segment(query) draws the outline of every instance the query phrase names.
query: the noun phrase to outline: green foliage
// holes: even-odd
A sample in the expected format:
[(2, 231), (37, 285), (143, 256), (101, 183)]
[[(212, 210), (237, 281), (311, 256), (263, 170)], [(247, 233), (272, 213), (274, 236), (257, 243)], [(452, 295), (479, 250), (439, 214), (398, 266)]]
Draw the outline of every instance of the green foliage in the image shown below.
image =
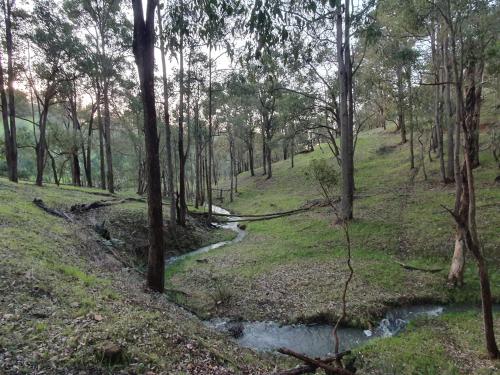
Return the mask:
[(309, 166), (306, 172), (306, 176), (314, 181), (319, 184), (322, 192), (326, 199), (331, 200), (335, 196), (338, 189), (338, 185), (339, 179), (338, 172), (330, 161), (326, 159), (314, 159), (310, 161)]

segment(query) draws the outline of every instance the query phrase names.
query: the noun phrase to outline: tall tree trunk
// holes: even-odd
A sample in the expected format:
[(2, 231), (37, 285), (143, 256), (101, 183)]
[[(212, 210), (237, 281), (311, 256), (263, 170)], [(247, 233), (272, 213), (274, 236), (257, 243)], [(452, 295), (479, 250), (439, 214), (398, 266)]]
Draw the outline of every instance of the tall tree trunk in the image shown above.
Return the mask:
[[(477, 98), (476, 85), (476, 62), (473, 57), (468, 56), (467, 77), (468, 81), (466, 97), (465, 101), (462, 90), (463, 84), (463, 67), (461, 61), (457, 54), (456, 42), (457, 38), (456, 31), (448, 17), (447, 21), (451, 32), (452, 61), (457, 100), (457, 121), (461, 125), (464, 135), (464, 165), (461, 176), (463, 180), (461, 196), (458, 207), (458, 211), (467, 208), (468, 216), (464, 222), (455, 210), (454, 216), (458, 229), (464, 232), (467, 246), (476, 260), (480, 279), (483, 319), (487, 353), (491, 359), (498, 359), (500, 354), (495, 340), (492, 307), (492, 300), (487, 267), (479, 243), (476, 224), (476, 209), (474, 180), (472, 170), (472, 160), (474, 145), (474, 137), (473, 139), (476, 106), (481, 105), (475, 102)], [(481, 85), (481, 75), (478, 80)], [(462, 206), (468, 203), (468, 207)]]
[(213, 200), (212, 195), (212, 178), (213, 156), (213, 137), (212, 110), (213, 112), (212, 103), (212, 64), (213, 64), (211, 55), (212, 51), (212, 44), (210, 40), (209, 45), (209, 76), (208, 99), (208, 123), (209, 127), (208, 132), (208, 162), (206, 167), (207, 181), (207, 189), (208, 211), (208, 216), (209, 220), (211, 219), (212, 211)]
[[(342, 163), (341, 168), (342, 182), (341, 205), (341, 215), (343, 220), (351, 220), (353, 217), (353, 209), (354, 181), (353, 174), (354, 170), (353, 163), (353, 141), (352, 114), (351, 109), (353, 105), (352, 100), (352, 72), (350, 52), (350, 30), (349, 1), (346, 1), (344, 7), (338, 1), (336, 20), (336, 32), (337, 54), (339, 77), (340, 94), (339, 113), (341, 128), (341, 157)], [(345, 12), (344, 20), (345, 30), (342, 29), (342, 8)], [(350, 103), (347, 101), (351, 99)]]
[(474, 106), (472, 116), (472, 124), (471, 133), (473, 141), (472, 144), (473, 147), (471, 157), (471, 167), (474, 168), (478, 167), (480, 165), (479, 154), (479, 141), (480, 119), (481, 96), (482, 92), (482, 82), (484, 67), (484, 61), (480, 61), (482, 62), (478, 62), (475, 73), (479, 83), (476, 87), (475, 94)]
[[(86, 154), (84, 151), (84, 160), (86, 160), (85, 165), (86, 165), (85, 169), (87, 184), (88, 187), (93, 187), (92, 172), (91, 149), (92, 151), (92, 137), (94, 120), (94, 116), (96, 108), (95, 106), (92, 106), (90, 119), (89, 120), (87, 139), (87, 145)], [(82, 142), (82, 150), (83, 148), (83, 140)]]
[(47, 142), (46, 137), (46, 128), (48, 112), (49, 104), (49, 100), (45, 99), (42, 105), (42, 112), (40, 116), (39, 123), (39, 137), (38, 142), (36, 145), (36, 165), (37, 169), (36, 180), (36, 186), (42, 186), (43, 182), (43, 176), (46, 159), (46, 146)]
[[(268, 140), (267, 143), (266, 150), (267, 156), (266, 154), (267, 172), (267, 179), (273, 178), (272, 177), (272, 151), (270, 147), (269, 146), (270, 142)], [(269, 139), (269, 137), (266, 137), (266, 139)]]
[(104, 190), (106, 189), (106, 171), (105, 167), (104, 144), (104, 129), (102, 120), (101, 107), (101, 103), (102, 99), (101, 94), (101, 84), (99, 81), (97, 84), (97, 117), (98, 123), (99, 145), (100, 172), (100, 188)]
[(184, 55), (183, 51), (184, 43), (184, 37), (181, 31), (179, 50), (179, 61), (180, 65), (179, 70), (179, 105), (178, 128), (178, 143), (179, 165), (179, 214), (178, 221), (179, 225), (186, 226), (186, 221), (187, 208), (186, 201), (186, 187), (185, 164), (186, 164), (184, 146), (184, 90), (185, 92), (184, 83)]
[(229, 137), (229, 142), (230, 162), (230, 200), (231, 204), (233, 202), (234, 182), (234, 151), (235, 153), (234, 146), (234, 142), (232, 136), (231, 130), (230, 129), (228, 133)]
[[(478, 68), (476, 61), (470, 61), (467, 68), (468, 84), (464, 110), (465, 117), (462, 125), (464, 133), (465, 143), (463, 174), (465, 171), (465, 177), (463, 180), (463, 189), (462, 196), (468, 196), (468, 209), (466, 221), (457, 220), (458, 226), (465, 231), (466, 242), (468, 247), (475, 259), (477, 264), (480, 282), (484, 326), (486, 346), (488, 354), (491, 359), (496, 359), (500, 357), (500, 353), (495, 338), (492, 307), (492, 298), (487, 266), (481, 248), (477, 232), (476, 219), (476, 205), (473, 166), (476, 143), (475, 134), (477, 121), (476, 116), (477, 107), (481, 104), (476, 102), (480, 96), (480, 90), (482, 74), (482, 64), (480, 63)], [(475, 85), (479, 81), (479, 88)]]
[(14, 66), (12, 29), (11, 20), (12, 7), (13, 3), (11, 0), (4, 0), (4, 7), (7, 54), (7, 64), (8, 62), (7, 73), (8, 77), (7, 80), (8, 106), (10, 125), (9, 133), (10, 139), (10, 146), (8, 150), (10, 153), (10, 164), (8, 165), (9, 179), (14, 182), (18, 182), (18, 166), (16, 124), (15, 92), (14, 86), (15, 78)]
[(443, 63), (444, 70), (444, 81), (446, 82), (444, 90), (444, 117), (447, 129), (447, 164), (446, 177), (448, 181), (453, 182), (455, 178), (454, 137), (453, 112), (451, 102), (451, 80), (452, 82), (451, 67), (449, 53), (449, 38), (446, 31), (446, 33), (443, 37), (443, 53), (442, 53), (444, 64)]
[(408, 67), (407, 77), (408, 93), (408, 108), (409, 116), (410, 138), (410, 168), (413, 169), (415, 168), (414, 145), (414, 135), (413, 112), (413, 105), (412, 90), (411, 75), (411, 71)]
[(6, 159), (8, 171), (8, 176), (11, 181), (16, 182), (15, 174), (16, 175), (15, 169), (13, 148), (14, 148), (13, 140), (9, 124), (9, 115), (7, 97), (5, 90), (5, 86), (3, 70), (1, 57), (1, 50), (0, 52), (0, 96), (2, 108), (2, 118), (4, 131), (5, 149)]
[(78, 119), (76, 97), (75, 88), (73, 87), (70, 97), (68, 101), (69, 103), (71, 116), (72, 126), (72, 136), (71, 159), (72, 184), (75, 186), (81, 186), (81, 173), (78, 154), (79, 150), (78, 146), (77, 137), (80, 132), (80, 127)]
[(267, 173), (267, 149), (266, 140), (265, 129), (264, 118), (262, 115), (262, 127), (261, 131), (262, 137), (262, 159), (263, 171), (263, 175), (266, 175)]
[(168, 105), (168, 83), (166, 70), (165, 47), (165, 42), (163, 32), (163, 26), (161, 16), (161, 5), (159, 5), (157, 10), (158, 18), (160, 47), (162, 68), (163, 90), (164, 117), (165, 129), (166, 156), (167, 166), (167, 186), (170, 197), (170, 223), (175, 226), (176, 220), (176, 210), (174, 188), (173, 177), (174, 179), (174, 168), (172, 158), (172, 145), (171, 136), (170, 117)]
[(444, 154), (442, 118), (442, 104), (440, 80), (441, 74), (440, 75), (441, 65), (437, 48), (439, 42), (435, 39), (439, 36), (439, 24), (436, 25), (433, 20), (432, 24), (431, 39), (431, 48), (434, 73), (434, 116), (434, 124), (439, 162), (440, 164), (440, 175), (443, 183), (447, 183), (446, 176)]
[(106, 172), (107, 182), (107, 188), (110, 193), (114, 193), (114, 182), (113, 165), (111, 147), (110, 115), (109, 100), (109, 78), (104, 78), (103, 89), (104, 118), (104, 131), (105, 149), (107, 173)]
[(249, 162), (250, 172), (252, 177), (255, 176), (254, 167), (254, 152), (253, 145), (250, 140), (248, 144)]
[(147, 279), (147, 286), (152, 290), (160, 293), (164, 291), (164, 250), (161, 183), (161, 176), (159, 156), (159, 142), (156, 124), (156, 115), (154, 85), (154, 23), (156, 0), (147, 0), (146, 19), (144, 19), (141, 0), (131, 0), (134, 13), (134, 36), (133, 49), (139, 73), (144, 111), (144, 126), (148, 191), (149, 244)]
[(407, 143), (406, 133), (406, 129), (404, 107), (404, 101), (403, 84), (404, 86), (402, 67), (398, 64), (396, 71), (397, 80), (398, 102), (397, 106), (398, 114), (398, 126), (400, 131), (401, 137), (401, 143)]

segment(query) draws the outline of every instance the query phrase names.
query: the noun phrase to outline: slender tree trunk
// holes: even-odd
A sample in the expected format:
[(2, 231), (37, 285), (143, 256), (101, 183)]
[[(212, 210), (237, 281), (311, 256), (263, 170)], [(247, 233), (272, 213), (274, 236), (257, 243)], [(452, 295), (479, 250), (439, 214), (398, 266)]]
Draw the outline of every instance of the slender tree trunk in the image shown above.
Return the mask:
[(482, 91), (482, 82), (484, 67), (484, 61), (482, 61), (477, 64), (475, 75), (479, 83), (476, 87), (475, 93), (476, 97), (475, 98), (473, 111), (472, 116), (472, 127), (471, 132), (473, 141), (472, 145), (473, 147), (471, 157), (471, 167), (474, 168), (478, 167), (480, 165), (479, 154), (479, 141), (480, 119), (480, 109), (482, 101), (481, 97)]
[[(336, 25), (337, 36), (336, 35), (340, 93), (339, 114), (341, 129), (341, 157), (342, 163), (341, 167), (342, 183), (341, 203), (342, 205), (341, 216), (343, 220), (351, 220), (353, 217), (353, 197), (354, 193), (353, 176), (353, 171), (352, 116), (350, 119), (350, 108), (352, 108), (352, 86), (349, 81), (352, 77), (352, 71), (350, 63), (350, 30), (349, 1), (346, 1), (343, 8), (340, 1), (337, 6)], [(344, 21), (346, 30), (342, 31), (342, 7), (345, 11)], [(348, 103), (348, 99), (351, 99), (351, 103)]]
[[(91, 112), (91, 116), (89, 121), (89, 125), (87, 139), (87, 146), (86, 155), (84, 152), (84, 158), (86, 161), (85, 173), (86, 173), (87, 184), (88, 188), (93, 186), (92, 173), (91, 151), (92, 149), (92, 139), (93, 127), (94, 119), (95, 107), (92, 107)], [(83, 149), (83, 144), (82, 147)]]
[(443, 183), (447, 183), (446, 176), (444, 154), (442, 119), (442, 104), (440, 80), (441, 75), (440, 73), (441, 65), (437, 49), (438, 40), (436, 42), (436, 35), (439, 36), (439, 25), (436, 26), (433, 20), (432, 26), (431, 39), (431, 48), (434, 71), (434, 84), (435, 82), (434, 91), (434, 124), (439, 162), (440, 166), (440, 175)]
[(71, 92), (69, 100), (69, 103), (71, 115), (72, 127), (72, 137), (71, 158), (72, 184), (75, 186), (81, 186), (81, 173), (78, 154), (79, 152), (77, 137), (80, 131), (80, 127), (78, 119), (77, 108), (75, 93)]
[(106, 173), (107, 181), (107, 188), (110, 193), (114, 193), (114, 182), (113, 165), (111, 147), (110, 117), (109, 98), (109, 79), (104, 77), (103, 90), (104, 118), (104, 128), (105, 150), (106, 159), (107, 175)]
[(161, 188), (161, 176), (159, 156), (159, 142), (156, 124), (156, 115), (154, 85), (154, 42), (155, 38), (154, 27), (155, 8), (156, 4), (155, 0), (147, 0), (146, 20), (144, 19), (141, 0), (131, 0), (134, 13), (134, 37), (133, 48), (139, 73), (144, 111), (144, 125), (148, 194), (149, 242), (150, 246), (148, 256), (147, 285), (151, 290), (162, 293), (164, 289), (164, 247)]
[(11, 181), (16, 182), (16, 174), (14, 160), (14, 150), (13, 152), (14, 145), (10, 127), (9, 124), (9, 115), (7, 97), (5, 90), (4, 74), (2, 65), (1, 54), (0, 50), (0, 96), (2, 108), (2, 118), (4, 131), (5, 149), (6, 159), (8, 171), (8, 176)]
[[(475, 217), (476, 217), (475, 191), (472, 164), (472, 157), (474, 153), (474, 138), (473, 134), (474, 128), (473, 120), (467, 117), (473, 117), (473, 107), (470, 107), (471, 98), (467, 94), (466, 109), (466, 117), (464, 125), (465, 144), (464, 161), (464, 166), (462, 170), (465, 171), (462, 196), (468, 196), (468, 216), (464, 223), (457, 219), (457, 223), (461, 230), (465, 232), (467, 246), (476, 260), (479, 275), (481, 294), (486, 348), (490, 359), (496, 359), (500, 357), (500, 353), (496, 342), (494, 328), (492, 298), (487, 266), (481, 249), (477, 232)], [(474, 90), (469, 85), (469, 92)], [(471, 96), (475, 96), (473, 92)]]
[(159, 5), (157, 9), (159, 32), (160, 47), (162, 68), (163, 90), (164, 117), (165, 129), (166, 156), (167, 166), (167, 187), (170, 198), (170, 222), (173, 226), (176, 222), (176, 210), (174, 188), (173, 177), (174, 179), (174, 168), (172, 158), (172, 145), (171, 136), (170, 117), (168, 103), (168, 84), (166, 68), (165, 49), (165, 42), (163, 32), (163, 26), (161, 16), (161, 6)]
[(212, 45), (210, 41), (209, 46), (209, 74), (208, 103), (208, 123), (209, 127), (208, 132), (208, 162), (206, 167), (207, 181), (207, 189), (208, 211), (208, 216), (209, 220), (211, 219), (212, 211), (213, 200), (212, 195), (212, 178), (213, 156), (213, 137), (212, 110), (213, 112), (212, 103), (212, 60), (211, 56), (212, 50)]
[(15, 77), (14, 67), (13, 46), (11, 15), (12, 10), (11, 7), (13, 3), (11, 0), (5, 0), (4, 3), (5, 25), (6, 35), (7, 59), (8, 66), (7, 71), (8, 76), (7, 81), (8, 106), (10, 125), (10, 130), (9, 134), (10, 138), (10, 146), (8, 150), (10, 153), (10, 165), (8, 165), (9, 173), (9, 179), (14, 182), (18, 182), (18, 165), (16, 125), (15, 91), (14, 87)]
[(99, 148), (100, 170), (100, 188), (104, 190), (106, 189), (106, 171), (105, 167), (104, 144), (104, 131), (101, 112), (101, 94), (100, 83), (97, 83), (97, 118), (98, 122), (99, 144)]
[[(462, 206), (468, 204), (467, 210), (468, 214), (467, 220), (463, 221), (460, 216), (454, 213), (457, 227), (464, 232), (467, 246), (476, 260), (480, 281), (484, 328), (487, 353), (491, 359), (498, 359), (500, 355), (495, 339), (492, 308), (492, 299), (487, 267), (481, 250), (476, 227), (476, 210), (475, 193), (472, 161), (473, 157), (474, 141), (473, 135), (475, 118), (474, 114), (480, 103), (476, 103), (477, 98), (476, 85), (476, 62), (473, 57), (468, 56), (467, 76), (468, 81), (466, 99), (464, 100), (462, 89), (463, 75), (463, 68), (457, 57), (456, 34), (452, 23), (448, 21), (448, 25), (452, 31), (451, 40), (453, 69), (457, 99), (457, 120), (460, 124), (464, 133), (464, 166), (462, 170), (462, 188), (460, 204), (457, 210), (466, 209)], [(482, 71), (479, 80), (480, 86)]]
[(250, 140), (248, 146), (249, 158), (249, 162), (250, 172), (252, 177), (255, 176), (254, 167), (254, 152), (253, 145)]
[(266, 140), (265, 129), (264, 118), (262, 115), (262, 127), (261, 131), (262, 137), (262, 159), (263, 171), (263, 175), (266, 175), (267, 173), (267, 165), (266, 167), (267, 161), (267, 149)]
[(49, 157), (51, 160), (51, 165), (53, 173), (54, 182), (58, 187), (60, 184), (59, 179), (58, 177), (56, 164), (55, 159), (47, 147), (47, 153)]
[(232, 137), (231, 131), (229, 131), (229, 141), (230, 161), (230, 201), (232, 204), (233, 200), (234, 182), (234, 143)]
[(400, 130), (401, 138), (401, 143), (407, 143), (406, 133), (406, 129), (405, 118), (404, 108), (403, 77), (402, 67), (398, 64), (396, 71), (397, 79), (398, 101), (398, 126)]
[(195, 137), (195, 208), (199, 208), (200, 202), (200, 180), (201, 176), (200, 159), (200, 153), (201, 153), (199, 145), (201, 144), (199, 138), (200, 136), (198, 119), (196, 119), (195, 124), (195, 134), (194, 139)]
[(37, 186), (42, 186), (43, 182), (43, 176), (46, 159), (46, 129), (48, 110), (49, 106), (49, 102), (46, 98), (43, 104), (42, 111), (39, 121), (39, 137), (38, 142), (36, 146), (36, 164), (37, 168), (36, 183)]
[(413, 169), (415, 168), (414, 145), (414, 135), (413, 112), (413, 106), (412, 89), (411, 76), (411, 72), (410, 67), (407, 73), (408, 96), (408, 108), (409, 116), (410, 138), (410, 168)]
[(271, 117), (267, 108), (265, 108), (264, 117), (265, 134), (266, 152), (265, 162), (267, 165), (267, 179), (273, 178), (272, 177), (272, 150), (270, 146), (272, 137), (271, 134), (271, 130), (272, 126), (271, 121)]
[(184, 90), (185, 92), (184, 83), (184, 55), (183, 51), (184, 43), (184, 37), (181, 32), (179, 50), (179, 61), (180, 65), (179, 70), (179, 106), (178, 129), (178, 143), (179, 165), (179, 214), (178, 221), (179, 225), (186, 226), (186, 220), (187, 208), (186, 201), (186, 187), (185, 162), (186, 164), (184, 146)]
[(444, 35), (443, 47), (443, 51), (442, 55), (444, 60), (444, 81), (446, 81), (444, 95), (444, 117), (447, 129), (447, 164), (446, 177), (448, 181), (453, 182), (455, 178), (455, 160), (454, 154), (455, 150), (454, 143), (454, 137), (453, 114), (451, 102), (451, 83), (452, 79), (449, 52), (449, 39), (448, 34)]

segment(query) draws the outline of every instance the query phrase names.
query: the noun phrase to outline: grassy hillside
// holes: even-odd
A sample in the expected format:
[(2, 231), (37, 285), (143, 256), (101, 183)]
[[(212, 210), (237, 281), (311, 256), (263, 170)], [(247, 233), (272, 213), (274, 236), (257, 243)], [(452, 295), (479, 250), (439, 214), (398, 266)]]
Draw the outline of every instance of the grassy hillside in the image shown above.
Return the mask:
[[(34, 197), (42, 198), (49, 207), (67, 210), (72, 204), (112, 198), (98, 195), (98, 190), (48, 187), (39, 188), (29, 184), (15, 185), (0, 178), (0, 374), (51, 374), (84, 373), (90, 374), (113, 373), (144, 373), (148, 370), (165, 373), (196, 373), (201, 374), (260, 373), (273, 364), (238, 348), (223, 337), (210, 331), (187, 312), (166, 301), (165, 297), (146, 294), (143, 289), (144, 276), (122, 262), (129, 257), (121, 244), (109, 246), (93, 231), (91, 218), (75, 216), (73, 223), (48, 214), (31, 203)], [(124, 239), (121, 217), (135, 218), (135, 226), (129, 228), (130, 233), (138, 235), (140, 218), (145, 216), (145, 203), (131, 202), (96, 210), (96, 218), (106, 217), (111, 236)], [(214, 234), (204, 230), (205, 241), (217, 241), (228, 236), (223, 233)]]
[[(479, 285), (473, 260), (468, 254), (465, 285), (461, 290), (446, 286), (446, 277), (453, 249), (454, 225), (451, 217), (440, 205), (453, 207), (455, 186), (438, 183), (438, 162), (425, 160), (428, 178), (425, 182), (421, 169), (415, 177), (410, 174), (408, 158), (408, 145), (399, 145), (399, 136), (391, 131), (373, 130), (360, 135), (356, 152), (356, 197), (354, 207), (355, 219), (350, 228), (353, 245), (353, 264), (355, 275), (348, 294), (349, 324), (367, 326), (392, 305), (430, 302), (449, 303), (478, 303)], [(268, 221), (248, 222), (248, 235), (242, 243), (221, 248), (180, 263), (169, 275), (171, 286), (192, 293), (182, 302), (203, 316), (226, 316), (251, 320), (277, 320), (285, 322), (335, 320), (339, 312), (341, 287), (347, 273), (344, 241), (341, 230), (332, 225), (334, 217), (328, 208), (317, 208), (302, 214)], [(238, 195), (233, 203), (223, 205), (237, 213), (248, 214), (273, 212), (296, 208), (320, 196), (317, 185), (305, 176), (311, 159), (332, 158), (327, 147), (317, 147), (314, 152), (297, 156), (295, 168), (291, 168), (290, 160), (273, 164), (273, 179), (267, 180), (257, 170), (257, 176), (239, 175)], [(500, 238), (497, 233), (500, 226), (500, 188), (493, 182), (497, 174), (490, 151), (481, 152), (481, 166), (475, 172), (478, 195), (478, 228), (490, 268), (491, 283), (495, 300), (500, 301)], [(417, 335), (409, 342), (420, 345), (407, 350), (423, 350), (431, 338), (435, 338), (434, 344), (441, 347), (448, 335), (457, 335), (457, 340), (468, 341), (454, 324), (460, 318), (480, 331), (480, 319), (476, 316), (462, 316), (458, 319), (447, 319), (441, 332), (424, 325), (407, 336)], [(379, 353), (391, 352), (396, 374), (404, 370), (397, 366), (409, 352), (399, 347), (395, 339), (373, 344), (367, 350), (368, 362), (378, 359), (373, 368), (381, 365)], [(396, 261), (423, 267), (444, 268), (439, 274), (403, 269)], [(465, 352), (482, 352), (481, 336), (478, 341), (466, 346)], [(438, 366), (439, 371), (421, 369), (416, 368), (405, 373), (439, 373), (444, 367)], [(445, 354), (440, 360), (445, 367), (455, 360)], [(206, 262), (196, 262), (201, 257)], [(437, 359), (431, 356), (430, 363)]]

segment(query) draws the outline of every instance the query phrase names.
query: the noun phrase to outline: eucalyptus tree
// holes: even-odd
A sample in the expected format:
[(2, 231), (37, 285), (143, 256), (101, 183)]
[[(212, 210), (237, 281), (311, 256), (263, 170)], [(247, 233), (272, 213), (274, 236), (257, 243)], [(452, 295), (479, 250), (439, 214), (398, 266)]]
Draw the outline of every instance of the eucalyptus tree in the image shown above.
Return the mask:
[[(351, 49), (352, 40), (363, 35), (369, 28), (369, 15), (373, 5), (370, 1), (351, 10), (351, 1), (322, 1), (286, 2), (279, 0), (269, 1), (264, 8), (261, 2), (256, 2), (249, 19), (250, 31), (256, 35), (256, 55), (260, 58), (262, 49), (268, 49), (282, 42), (289, 40), (305, 40), (305, 48), (296, 52), (294, 57), (310, 50), (310, 46), (319, 44), (335, 53), (329, 62), (328, 68), (335, 64), (337, 84), (336, 91), (332, 96), (338, 97), (338, 105), (336, 116), (340, 129), (341, 138), (340, 155), (342, 174), (342, 210), (341, 219), (350, 220), (353, 216), (354, 176), (354, 123), (355, 111), (354, 76), (363, 59), (363, 49), (355, 48)], [(317, 71), (318, 78), (324, 83), (321, 72)]]
[(179, 93), (178, 98), (178, 113), (177, 117), (178, 123), (178, 128), (177, 147), (179, 166), (179, 180), (176, 206), (179, 207), (176, 215), (177, 223), (182, 226), (186, 225), (187, 206), (186, 199), (186, 163), (188, 155), (188, 151), (184, 145), (185, 129), (185, 70), (184, 66), (185, 62), (185, 48), (186, 40), (192, 35), (194, 35), (195, 26), (193, 9), (190, 4), (180, 0), (179, 2), (171, 3), (168, 12), (170, 18), (168, 34), (169, 42), (169, 47), (172, 53), (176, 54), (177, 59), (179, 63), (178, 80)]
[(241, 71), (230, 74), (226, 83), (226, 89), (229, 103), (236, 111), (233, 121), (235, 124), (234, 135), (243, 141), (248, 155), (248, 165), (251, 176), (255, 176), (254, 166), (255, 148), (255, 136), (259, 121), (257, 92), (256, 88), (246, 76), (247, 71), (244, 65)]
[(16, 77), (14, 66), (13, 16), (13, 12), (15, 9), (15, 0), (1, 0), (1, 4), (3, 12), (5, 29), (5, 41), (7, 56), (7, 90), (5, 90), (5, 80), (2, 62), (3, 48), (0, 52), (0, 94), (3, 125), (4, 129), (5, 149), (9, 181), (18, 182), (18, 157), (17, 148), (15, 92), (14, 84)]
[(176, 201), (174, 191), (174, 176), (175, 172), (172, 157), (172, 148), (171, 131), (170, 114), (168, 102), (169, 98), (169, 85), (167, 73), (166, 56), (167, 49), (166, 42), (167, 36), (164, 31), (163, 21), (165, 17), (162, 13), (162, 9), (167, 9), (161, 1), (160, 1), (157, 8), (158, 28), (158, 35), (161, 58), (163, 95), (163, 118), (165, 129), (166, 164), (166, 170), (167, 188), (170, 198), (170, 222), (175, 225), (176, 221)]
[(213, 203), (212, 194), (213, 148), (213, 116), (214, 112), (213, 103), (213, 93), (212, 80), (215, 60), (212, 57), (213, 50), (223, 45), (226, 49), (226, 53), (232, 56), (232, 48), (226, 37), (229, 34), (235, 29), (235, 25), (231, 25), (231, 20), (235, 17), (243, 14), (244, 9), (238, 0), (196, 0), (195, 3), (198, 10), (200, 29), (199, 35), (208, 47), (208, 148), (207, 177), (207, 193), (208, 215), (211, 216)]
[(34, 68), (35, 77), (30, 77), (30, 85), (36, 97), (38, 112), (38, 137), (35, 141), (37, 173), (36, 178), (36, 184), (41, 186), (43, 182), (43, 175), (47, 154), (47, 121), (50, 107), (57, 102), (57, 96), (62, 84), (68, 80), (65, 70), (74, 63), (81, 51), (80, 45), (74, 35), (72, 25), (63, 18), (61, 9), (47, 0), (37, 0), (34, 5), (32, 21), (35, 26), (31, 37), (31, 41), (35, 47)]
[[(111, 142), (110, 90), (116, 82), (125, 63), (125, 56), (130, 44), (130, 37), (129, 32), (131, 26), (123, 9), (123, 0), (65, 0), (64, 5), (66, 12), (85, 40), (86, 52), (93, 57), (95, 65), (89, 73), (95, 81), (96, 95), (96, 103), (98, 103), (98, 123), (101, 143), (104, 139), (104, 146), (105, 161), (101, 156), (101, 188), (107, 187), (110, 192), (114, 192), (114, 184), (113, 161)], [(101, 102), (102, 104), (102, 118), (101, 115)], [(106, 170), (103, 169), (106, 164)]]
[(258, 99), (258, 109), (260, 114), (262, 127), (261, 126), (263, 145), (263, 165), (265, 165), (264, 172), (269, 180), (272, 176), (272, 154), (273, 138), (276, 133), (278, 126), (276, 119), (277, 115), (277, 100), (281, 93), (280, 89), (282, 85), (281, 81), (283, 74), (282, 67), (279, 66), (279, 60), (275, 58), (278, 56), (265, 52), (262, 57), (260, 63), (253, 65), (251, 78), (252, 82), (255, 86)]
[(498, 9), (487, 1), (478, 1), (471, 2), (461, 1), (453, 3), (440, 1), (433, 4), (446, 25), (449, 33), (450, 55), (455, 90), (456, 106), (456, 120), (464, 134), (464, 160), (460, 169), (455, 168), (456, 199), (455, 204), (455, 209), (450, 211), (456, 222), (455, 247), (449, 278), (453, 283), (460, 283), (463, 276), (464, 258), (464, 247), (466, 246), (472, 254), (476, 262), (478, 269), (481, 293), (485, 339), (488, 356), (493, 359), (499, 358), (500, 354), (495, 337), (493, 318), (491, 290), (488, 269), (479, 237), (476, 221), (476, 192), (475, 188), (473, 170), (477, 162), (477, 135), (479, 127), (479, 119), (484, 68), (486, 59), (485, 53), (489, 44), (493, 42), (498, 34)]
[(157, 131), (154, 84), (154, 52), (155, 30), (154, 25), (156, 0), (147, 0), (146, 10), (144, 15), (142, 0), (131, 0), (134, 14), (134, 27), (133, 50), (139, 74), (144, 112), (144, 126), (146, 157), (146, 163), (148, 186), (149, 249), (148, 258), (147, 285), (151, 290), (162, 293), (164, 289), (164, 250), (161, 181), (159, 154), (159, 144)]

